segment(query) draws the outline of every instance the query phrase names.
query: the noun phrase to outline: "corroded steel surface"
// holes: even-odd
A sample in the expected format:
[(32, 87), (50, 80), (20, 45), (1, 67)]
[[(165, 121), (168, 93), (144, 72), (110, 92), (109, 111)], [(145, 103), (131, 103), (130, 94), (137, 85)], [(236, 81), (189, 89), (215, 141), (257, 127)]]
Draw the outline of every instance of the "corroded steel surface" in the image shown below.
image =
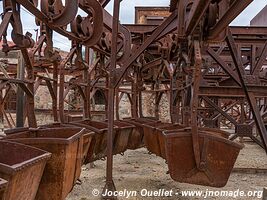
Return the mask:
[(42, 178), (37, 193), (37, 199), (64, 199), (72, 189), (80, 175), (83, 156), (83, 134), (85, 130), (80, 128), (65, 128), (56, 128), (36, 129), (12, 134), (6, 137), (5, 140), (16, 142), (28, 145), (45, 150), (53, 154), (48, 161)]
[(192, 129), (187, 130), (183, 130), (175, 131), (171, 134), (166, 134), (166, 150), (167, 160), (170, 172), (171, 177), (175, 180), (180, 182), (217, 187), (221, 187), (225, 186), (227, 182), (239, 152), (242, 148), (242, 146), (236, 143), (230, 141), (224, 138), (213, 135), (208, 132), (204, 131), (200, 131), (198, 134), (201, 150), (201, 158), (200, 167), (197, 167), (194, 157), (194, 152), (192, 146)]
[[(18, 199), (16, 198), (24, 199), (35, 200), (39, 184), (43, 174), (46, 163), (51, 158), (51, 154), (45, 151), (35, 148), (16, 143), (5, 141), (0, 141), (0, 147), (1, 151), (0, 156), (0, 176), (8, 181), (8, 185), (4, 188), (2, 188), (2, 184), (1, 185), (0, 199)], [(1, 183), (4, 183), (2, 180)]]

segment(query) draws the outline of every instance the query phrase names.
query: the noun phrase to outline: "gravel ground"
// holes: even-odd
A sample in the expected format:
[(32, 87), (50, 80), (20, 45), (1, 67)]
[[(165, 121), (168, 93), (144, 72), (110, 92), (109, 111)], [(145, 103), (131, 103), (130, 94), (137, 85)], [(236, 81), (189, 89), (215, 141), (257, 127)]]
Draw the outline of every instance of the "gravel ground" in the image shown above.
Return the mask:
[[(149, 154), (145, 148), (134, 151), (127, 151), (124, 156), (118, 155), (114, 156), (114, 180), (117, 190), (121, 191), (125, 190), (130, 191), (137, 191), (136, 197), (130, 197), (129, 200), (152, 200), (169, 199), (167, 200), (186, 199), (204, 199), (204, 197), (186, 197), (182, 196), (181, 191), (193, 190), (204, 191), (237, 191), (238, 189), (246, 193), (249, 191), (262, 191), (264, 187), (267, 187), (267, 173), (259, 173), (255, 174), (245, 173), (232, 173), (227, 185), (223, 188), (219, 188), (219, 189), (194, 185), (179, 183), (172, 180), (167, 173), (167, 166), (164, 160), (159, 157)], [(105, 183), (105, 171), (106, 161), (97, 161), (94, 168), (90, 168), (90, 165), (83, 166), (81, 177), (82, 183), (75, 186), (73, 190), (68, 196), (67, 200), (96, 200), (101, 198), (99, 197), (95, 197), (91, 194), (94, 189), (101, 192)], [(235, 167), (260, 168), (267, 169), (267, 162), (266, 155), (263, 149), (252, 143), (246, 143), (245, 148), (240, 153)], [(164, 197), (142, 197), (141, 194), (142, 189), (157, 191), (160, 189), (164, 189), (167, 191), (173, 190), (173, 193), (179, 193), (179, 195), (175, 195), (163, 198)], [(261, 199), (263, 198), (251, 197), (239, 197), (235, 198), (225, 197), (216, 197), (216, 193), (214, 197), (209, 197), (206, 199), (226, 199)], [(121, 197), (118, 199), (126, 199), (126, 197)]]

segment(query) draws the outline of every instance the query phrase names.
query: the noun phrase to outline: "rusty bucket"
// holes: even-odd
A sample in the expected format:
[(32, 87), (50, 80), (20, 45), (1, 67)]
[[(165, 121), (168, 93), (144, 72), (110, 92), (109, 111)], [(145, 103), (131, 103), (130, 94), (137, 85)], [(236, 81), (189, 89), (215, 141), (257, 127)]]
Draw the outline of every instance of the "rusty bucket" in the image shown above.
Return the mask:
[(134, 127), (129, 137), (128, 143), (127, 145), (127, 149), (135, 150), (136, 149), (140, 148), (144, 146), (143, 137), (144, 137), (143, 128), (140, 123), (136, 122), (135, 119), (123, 119), (123, 121), (124, 121), (134, 126)]
[(81, 172), (82, 156), (83, 137), (82, 136), (85, 130), (80, 128), (65, 127), (61, 128), (35, 129), (21, 132), (7, 136), (6, 139), (33, 146), (47, 151), (52, 153), (52, 157), (48, 161), (38, 190), (36, 200), (43, 200), (52, 199), (61, 200), (65, 199), (68, 194), (72, 189), (76, 181), (79, 177)]
[[(93, 141), (94, 135), (95, 133), (87, 129), (86, 129), (83, 134), (83, 163), (85, 163), (86, 158), (91, 146), (93, 145)], [(68, 124), (64, 124), (56, 122), (54, 123), (48, 124), (40, 126), (39, 128), (44, 128), (42, 129), (49, 128), (54, 128), (71, 127), (82, 128), (82, 127), (75, 125), (67, 123)]]
[(107, 146), (107, 140), (108, 124), (104, 122), (88, 120), (84, 120), (82, 121), (78, 121), (69, 123), (80, 127), (86, 128), (86, 129), (94, 132), (94, 134), (92, 138), (91, 144), (88, 151), (85, 161), (85, 163), (89, 163), (103, 158), (106, 156)]
[(158, 138), (159, 133), (158, 128), (162, 128), (167, 127), (171, 125), (170, 123), (164, 123), (159, 121), (157, 122), (150, 123), (146, 124), (143, 124), (144, 132), (144, 139), (145, 145), (150, 152), (153, 153), (158, 156), (161, 156), (161, 153), (159, 141), (159, 136)]
[(185, 127), (179, 124), (171, 124), (171, 125), (158, 128), (155, 130), (157, 133), (158, 140), (160, 149), (160, 156), (164, 159), (166, 159), (166, 155), (165, 142), (166, 140), (164, 135), (163, 132), (165, 132), (165, 134), (168, 134), (169, 131), (171, 131), (184, 128)]
[[(164, 128), (158, 128), (156, 129), (159, 143), (160, 148), (161, 156), (163, 159), (166, 159), (166, 155), (165, 142), (166, 141), (164, 135), (165, 133), (165, 135), (169, 133), (169, 132), (171, 133), (175, 130), (184, 129), (185, 127), (185, 126), (178, 124), (171, 124), (173, 125), (162, 127)], [(228, 132), (216, 129), (216, 130), (211, 128), (201, 127), (200, 130), (208, 132), (208, 133), (216, 135), (224, 138), (228, 138), (229, 137), (229, 133)], [(163, 133), (164, 131), (164, 134)]]
[(200, 155), (200, 165), (198, 166), (196, 165), (194, 149), (193, 148), (192, 129), (188, 128), (174, 131), (164, 135), (166, 140), (166, 155), (171, 178), (176, 181), (186, 183), (208, 186), (215, 187), (221, 187), (225, 186), (229, 178), (231, 172), (239, 153), (243, 146), (237, 143), (231, 141), (223, 137), (219, 136), (215, 133), (212, 134), (211, 131), (199, 130), (197, 134), (199, 143)]
[(143, 124), (146, 123), (152, 123), (156, 121), (156, 120), (151, 119), (147, 118), (125, 118), (122, 120), (130, 124), (134, 125), (133, 131), (132, 132), (129, 137), (128, 145), (127, 149), (129, 149), (134, 150), (139, 148), (144, 147), (144, 133)]
[[(19, 199), (24, 200), (34, 200), (36, 196), (36, 193), (48, 159), (51, 157), (51, 154), (45, 151), (29, 146), (12, 142), (0, 140), (0, 177), (8, 181), (7, 185), (5, 181), (1, 180), (1, 188), (0, 199), (11, 200)], [(3, 191), (4, 187), (6, 187), (4, 193)]]
[(7, 183), (9, 183), (5, 180), (0, 178), (0, 200), (4, 200), (4, 194), (7, 187)]
[(133, 130), (135, 126), (132, 125), (128, 123), (120, 121), (114, 121), (114, 125), (116, 126), (115, 131), (116, 132), (115, 135), (114, 141), (113, 154), (119, 154), (125, 152), (127, 149), (129, 140)]

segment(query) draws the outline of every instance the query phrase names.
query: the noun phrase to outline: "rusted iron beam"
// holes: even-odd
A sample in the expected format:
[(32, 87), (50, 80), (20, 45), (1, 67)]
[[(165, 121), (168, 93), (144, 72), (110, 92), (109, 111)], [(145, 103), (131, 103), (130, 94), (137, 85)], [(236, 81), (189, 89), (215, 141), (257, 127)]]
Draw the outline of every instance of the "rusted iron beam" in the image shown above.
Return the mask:
[(215, 27), (214, 25), (210, 31), (209, 29), (209, 39), (213, 39), (217, 37), (235, 18), (252, 2), (254, 1), (252, 0), (235, 0), (226, 11), (224, 14), (215, 25)]
[(4, 14), (4, 17), (0, 25), (0, 37), (1, 39), (3, 35), (7, 29), (10, 22), (10, 20), (12, 16), (12, 12), (8, 12)]
[(193, 3), (192, 7), (189, 14), (188, 19), (186, 22), (185, 29), (185, 33), (187, 36), (192, 34), (195, 30), (197, 26), (198, 26), (200, 21), (203, 17), (209, 7), (211, 0), (194, 0)]
[[(252, 73), (254, 75), (259, 75), (259, 73), (263, 65), (266, 60), (267, 56), (267, 40), (264, 45), (263, 49), (260, 56), (257, 61), (254, 62), (256, 62), (256, 66), (253, 68)], [(254, 59), (255, 60), (256, 60), (255, 56)]]
[[(115, 75), (116, 71), (115, 71), (117, 63), (117, 45), (119, 29), (119, 16), (120, 4), (120, 0), (114, 0), (113, 16), (112, 29), (112, 35), (111, 56), (110, 68), (109, 72), (108, 85), (109, 90), (108, 91), (108, 125), (107, 146), (107, 155), (106, 176), (106, 182), (105, 186), (103, 190), (103, 195), (107, 191), (115, 191), (116, 189), (113, 180), (113, 146), (114, 124), (114, 114), (115, 92), (115, 84), (114, 86), (115, 80)], [(113, 195), (110, 197), (102, 196), (103, 199), (117, 199), (117, 197)]]
[(218, 112), (232, 123), (235, 125), (237, 125), (237, 123), (235, 119), (224, 111), (218, 106), (207, 97), (206, 96), (202, 96), (203, 99), (211, 106), (218, 111)]
[(253, 115), (254, 116), (256, 125), (260, 133), (261, 138), (264, 144), (266, 152), (267, 154), (267, 132), (262, 118), (258, 109), (255, 94), (248, 90), (248, 89), (246, 84), (244, 80), (245, 73), (240, 56), (238, 54), (237, 48), (234, 42), (234, 40), (231, 34), (232, 33), (229, 33), (226, 39), (228, 45), (234, 62), (243, 88), (252, 111)]
[(221, 59), (219, 55), (211, 48), (209, 47), (207, 50), (208, 53), (223, 69), (238, 85), (241, 85), (240, 80), (236, 72), (232, 69), (225, 63), (223, 59)]
[[(17, 91), (16, 102), (16, 127), (24, 127), (24, 113), (25, 95), (23, 90), (19, 87)], [(22, 80), (24, 78), (25, 74), (25, 69), (24, 62), (23, 58), (21, 54), (17, 54), (19, 55), (18, 59), (17, 74), (17, 78)]]
[(107, 6), (106, 5), (111, 1), (109, 0), (100, 0), (100, 2), (103, 8)]
[(160, 25), (158, 27), (153, 33), (132, 55), (122, 64), (123, 67), (116, 70), (117, 71), (116, 74), (118, 74), (116, 80), (117, 78), (116, 83), (115, 85), (117, 86), (125, 74), (127, 70), (130, 66), (143, 52), (160, 34), (164, 31), (166, 27), (174, 21), (176, 20), (177, 16), (177, 12), (175, 11)]

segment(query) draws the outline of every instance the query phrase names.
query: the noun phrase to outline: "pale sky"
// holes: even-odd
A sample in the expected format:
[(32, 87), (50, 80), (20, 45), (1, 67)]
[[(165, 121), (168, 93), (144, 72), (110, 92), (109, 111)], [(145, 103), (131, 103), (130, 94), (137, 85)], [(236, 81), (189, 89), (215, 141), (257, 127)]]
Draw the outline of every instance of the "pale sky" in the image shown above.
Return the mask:
[[(134, 20), (135, 6), (169, 6), (170, 0), (124, 0), (121, 2), (120, 15), (120, 20), (122, 24), (129, 24), (134, 23)], [(250, 20), (267, 4), (267, 0), (255, 0), (232, 22), (231, 26), (232, 25), (246, 26), (250, 24)], [(35, 33), (34, 29), (35, 29), (39, 28), (35, 25), (35, 21), (34, 18), (27, 10), (23, 9), (22, 12), (22, 16), (24, 31), (26, 32), (27, 31), (32, 33), (34, 38), (35, 38)], [(63, 50), (68, 51), (70, 47), (70, 41), (66, 38), (56, 33), (55, 32), (54, 42), (54, 46), (61, 48)], [(107, 11), (111, 13), (112, 15), (113, 9), (113, 0), (111, 0), (111, 2), (106, 6)], [(2, 13), (2, 2), (0, 2), (0, 9)], [(9, 32), (8, 34), (10, 34), (10, 27), (9, 30), (8, 28)]]

